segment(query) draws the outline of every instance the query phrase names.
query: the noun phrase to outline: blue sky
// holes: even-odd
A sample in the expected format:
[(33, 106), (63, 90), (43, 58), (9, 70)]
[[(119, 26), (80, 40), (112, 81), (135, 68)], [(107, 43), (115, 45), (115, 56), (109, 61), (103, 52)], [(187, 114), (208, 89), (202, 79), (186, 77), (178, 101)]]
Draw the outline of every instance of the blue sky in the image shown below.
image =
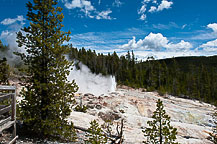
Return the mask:
[[(70, 43), (79, 48), (83, 47), (105, 53), (116, 51), (119, 55), (124, 54), (129, 50), (134, 50), (134, 52), (138, 58), (144, 58), (151, 55), (155, 56), (157, 58), (164, 58), (176, 56), (184, 56), (217, 55), (217, 15), (216, 11), (217, 7), (217, 0), (157, 0), (59, 0), (59, 4), (57, 5), (63, 7), (63, 13), (65, 17), (63, 23), (65, 27), (62, 29), (65, 31), (71, 30), (71, 38)], [(16, 42), (16, 32), (29, 23), (26, 19), (27, 8), (25, 6), (26, 0), (0, 0), (1, 3), (0, 8), (0, 38), (5, 44), (9, 44), (11, 48), (17, 47)]]

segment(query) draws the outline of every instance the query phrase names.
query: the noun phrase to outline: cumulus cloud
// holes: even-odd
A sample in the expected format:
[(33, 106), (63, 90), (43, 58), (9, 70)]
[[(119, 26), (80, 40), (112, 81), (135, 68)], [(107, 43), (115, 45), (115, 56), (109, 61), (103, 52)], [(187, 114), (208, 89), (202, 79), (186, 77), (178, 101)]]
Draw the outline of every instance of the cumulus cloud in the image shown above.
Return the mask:
[(210, 23), (212, 24), (208, 24), (206, 27), (209, 29), (212, 29), (212, 32), (204, 30), (205, 31), (200, 31), (196, 33), (200, 33), (198, 35), (191, 37), (191, 39), (196, 40), (205, 40), (216, 39), (217, 37), (217, 23)]
[(66, 1), (65, 3), (65, 7), (68, 9), (71, 9), (80, 8), (82, 12), (83, 12), (88, 16), (92, 18), (92, 15), (91, 17), (90, 12), (95, 10), (95, 9), (92, 5), (90, 1), (84, 0), (73, 0), (70, 2)]
[(182, 40), (178, 43), (175, 44), (171, 42), (169, 44), (169, 40), (160, 33), (154, 34), (155, 33), (151, 33), (143, 39), (139, 39), (137, 42), (135, 37), (126, 44), (120, 46), (119, 48), (125, 49), (128, 50), (132, 49), (137, 50), (143, 50), (160, 51), (164, 50), (171, 51), (186, 51), (193, 47), (191, 43), (187, 42), (186, 42), (183, 40)]
[(160, 5), (157, 6), (159, 7), (151, 6), (148, 12), (152, 12), (150, 13), (161, 11), (165, 9), (167, 9), (171, 8), (171, 7), (173, 3), (172, 1), (170, 2), (166, 0), (162, 0)]
[(175, 43), (170, 43), (166, 45), (166, 47), (168, 50), (175, 51), (184, 51), (182, 52), (187, 51), (188, 51), (192, 48), (193, 48), (192, 44), (188, 42), (186, 42), (183, 40), (182, 39), (179, 43), (173, 44)]
[(25, 19), (22, 15), (20, 16), (16, 16), (18, 17), (13, 19), (11, 18), (7, 18), (2, 21), (1, 20), (1, 24), (5, 25), (9, 25), (13, 24), (18, 21), (22, 23), (23, 25), (25, 20)]
[(206, 43), (201, 45), (200, 47), (199, 45), (199, 48), (203, 48), (204, 51), (212, 52), (216, 52), (217, 50), (217, 38), (216, 40), (210, 41)]
[(173, 3), (174, 2), (170, 2), (166, 0), (162, 0), (161, 4), (159, 5), (156, 11), (162, 11), (162, 10), (171, 8), (171, 6)]
[[(108, 15), (113, 12), (111, 10), (101, 11), (103, 12), (98, 12), (94, 6), (92, 5), (91, 1), (85, 0), (73, 0), (70, 2), (67, 0), (61, 1), (66, 4), (63, 5), (68, 9), (74, 9), (78, 8), (79, 9), (83, 12), (84, 12), (87, 17), (91, 18), (102, 19), (106, 19), (110, 20), (112, 19), (111, 16)], [(99, 5), (101, 2), (102, 1), (99, 1)]]
[(127, 49), (135, 49), (150, 50), (159, 51), (164, 47), (166, 46), (168, 42), (167, 38), (163, 36), (163, 35), (159, 33), (155, 34), (153, 33), (151, 33), (147, 36), (142, 40), (143, 39), (138, 40), (138, 42), (136, 42), (136, 38), (134, 36), (133, 39), (128, 42), (128, 43), (121, 46), (120, 47), (120, 48)]
[(208, 24), (207, 27), (210, 28), (215, 32), (217, 32), (217, 23), (212, 23), (214, 24)]
[(217, 37), (217, 23), (210, 23), (212, 24), (208, 24), (207, 27), (208, 28), (212, 29), (213, 31), (214, 32), (203, 34), (196, 37), (201, 38), (215, 39), (215, 40), (209, 41), (205, 43), (200, 45), (197, 49), (201, 49), (207, 52), (216, 52), (217, 50), (217, 39), (216, 39)]

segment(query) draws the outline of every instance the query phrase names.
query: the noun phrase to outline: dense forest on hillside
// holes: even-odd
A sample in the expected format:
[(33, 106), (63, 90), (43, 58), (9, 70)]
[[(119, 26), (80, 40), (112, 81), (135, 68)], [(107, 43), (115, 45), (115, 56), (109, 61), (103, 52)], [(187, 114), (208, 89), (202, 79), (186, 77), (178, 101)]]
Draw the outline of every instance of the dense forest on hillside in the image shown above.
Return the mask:
[[(153, 57), (149, 57), (147, 61), (137, 61), (132, 51), (127, 53), (125, 56), (118, 56), (116, 52), (106, 55), (98, 54), (94, 51), (83, 49), (85, 48), (80, 49), (74, 48), (71, 44), (70, 48), (69, 59), (73, 60), (75, 59), (79, 61), (88, 66), (93, 73), (106, 75), (110, 74), (115, 76), (117, 82), (121, 85), (125, 85), (136, 88), (145, 88), (149, 91), (158, 91), (161, 95), (166, 93), (180, 97), (196, 99), (211, 103), (217, 105), (217, 56), (205, 57), (180, 57), (160, 60), (156, 60), (155, 61)], [(0, 72), (5, 74), (1, 74), (0, 81), (2, 83), (7, 83), (7, 78), (5, 78), (9, 76), (9, 67), (6, 63), (6, 59), (0, 58)], [(7, 50), (7, 46), (3, 46), (1, 43), (0, 50), (2, 53)], [(76, 64), (77, 68), (80, 67)]]
[(100, 73), (104, 75), (110, 74), (115, 76), (118, 84), (121, 84), (137, 88), (141, 87), (147, 89), (147, 91), (157, 91), (161, 94), (167, 93), (176, 96), (200, 100), (211, 103), (217, 105), (217, 56), (207, 57), (181, 57), (159, 60), (154, 60), (153, 57), (149, 57), (147, 61), (137, 61), (135, 57), (133, 52), (128, 52), (126, 56), (119, 56), (115, 53), (106, 55), (98, 54), (94, 51), (83, 49), (85, 48), (79, 49), (73, 48), (71, 44), (71, 51), (68, 57), (72, 60), (75, 59), (81, 62), (89, 67), (92, 72), (97, 74)]

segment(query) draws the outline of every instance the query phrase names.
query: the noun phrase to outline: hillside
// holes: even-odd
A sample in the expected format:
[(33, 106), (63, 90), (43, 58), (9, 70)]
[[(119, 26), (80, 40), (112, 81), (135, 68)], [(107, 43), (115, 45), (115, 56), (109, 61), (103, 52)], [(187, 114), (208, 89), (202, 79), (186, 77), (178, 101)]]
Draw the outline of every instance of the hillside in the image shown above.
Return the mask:
[[(107, 75), (114, 75), (119, 85), (121, 84), (136, 88), (144, 88), (150, 91), (157, 91), (162, 94), (168, 93), (169, 94), (187, 98), (201, 100), (208, 103), (217, 104), (217, 63), (217, 56), (205, 57), (180, 57), (160, 60), (156, 60), (155, 61), (153, 57), (149, 57), (146, 61), (138, 61), (134, 55), (133, 50), (132, 52), (128, 52), (126, 56), (118, 56), (116, 52), (112, 54), (105, 55), (101, 54), (96, 54), (96, 52), (90, 50), (73, 48), (72, 45), (70, 47), (71, 51), (69, 54), (69, 59), (73, 60), (75, 59), (84, 64), (88, 66), (93, 73)], [(79, 68), (79, 64), (75, 64), (78, 68)]]
[[(175, 97), (170, 95), (161, 96), (156, 92), (144, 92), (144, 89), (134, 89), (129, 87), (123, 86), (118, 86), (118, 88), (113, 92), (102, 94), (98, 96), (90, 93), (79, 93), (75, 94), (75, 99), (77, 104), (86, 105), (88, 108), (86, 113), (74, 111), (72, 111), (70, 115), (67, 119), (73, 122), (75, 126), (85, 128), (89, 128), (91, 120), (96, 120), (102, 125), (107, 119), (112, 120), (113, 126), (113, 134), (116, 134), (116, 127), (118, 123), (119, 125), (122, 118), (124, 121), (124, 143), (135, 144), (142, 144), (144, 137), (142, 131), (147, 126), (147, 121), (152, 119), (151, 117), (156, 108), (156, 102), (159, 98), (163, 102), (166, 112), (171, 118), (171, 122), (172, 126), (176, 127), (178, 131), (177, 138), (177, 142), (180, 142), (182, 144), (213, 144), (207, 140), (209, 134), (212, 130), (212, 128), (215, 124), (213, 119), (211, 115), (214, 112), (215, 106), (202, 102), (195, 100), (191, 100), (180, 98)], [(81, 143), (81, 139), (85, 137), (85, 133), (81, 131), (78, 131), (79, 138), (78, 143)], [(20, 143), (33, 143), (31, 139), (24, 140), (22, 139), (17, 141)], [(18, 81), (9, 81), (18, 86), (18, 93), (21, 89), (21, 87), (18, 83)], [(17, 99), (19, 101), (22, 99), (19, 96)]]

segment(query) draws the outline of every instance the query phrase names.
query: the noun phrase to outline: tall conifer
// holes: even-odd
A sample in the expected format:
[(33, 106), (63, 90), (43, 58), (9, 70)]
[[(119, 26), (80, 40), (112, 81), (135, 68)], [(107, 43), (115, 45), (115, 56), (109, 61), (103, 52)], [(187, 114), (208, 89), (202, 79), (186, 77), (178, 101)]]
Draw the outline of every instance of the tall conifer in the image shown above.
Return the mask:
[(28, 72), (29, 78), (27, 81), (25, 88), (21, 93), (24, 99), (20, 102), (21, 117), (25, 125), (34, 133), (44, 138), (51, 137), (56, 139), (61, 137), (66, 140), (73, 140), (73, 125), (67, 123), (66, 118), (71, 113), (70, 105), (73, 101), (73, 94), (77, 89), (75, 82), (67, 82), (67, 76), (69, 73), (69, 69), (72, 63), (67, 61), (64, 55), (69, 52), (69, 48), (62, 45), (64, 41), (69, 41), (70, 37), (69, 36), (70, 32), (65, 32), (61, 31), (64, 16), (61, 12), (62, 8), (56, 6), (57, 4), (57, 0), (33, 0), (33, 3), (29, 2), (27, 4), (28, 11), (27, 18), (30, 22), (29, 26), (23, 28), (22, 31), (17, 33), (17, 41), (20, 47), (25, 47), (27, 54), (19, 54), (24, 62), (28, 67)]
[(170, 117), (167, 115), (166, 114), (162, 101), (159, 99), (158, 98), (157, 104), (157, 108), (152, 117), (153, 119), (153, 121), (149, 121), (147, 122), (150, 127), (143, 130), (144, 136), (147, 137), (147, 140), (143, 142), (146, 144), (179, 144), (175, 142), (176, 139), (177, 129), (172, 127), (170, 124)]

